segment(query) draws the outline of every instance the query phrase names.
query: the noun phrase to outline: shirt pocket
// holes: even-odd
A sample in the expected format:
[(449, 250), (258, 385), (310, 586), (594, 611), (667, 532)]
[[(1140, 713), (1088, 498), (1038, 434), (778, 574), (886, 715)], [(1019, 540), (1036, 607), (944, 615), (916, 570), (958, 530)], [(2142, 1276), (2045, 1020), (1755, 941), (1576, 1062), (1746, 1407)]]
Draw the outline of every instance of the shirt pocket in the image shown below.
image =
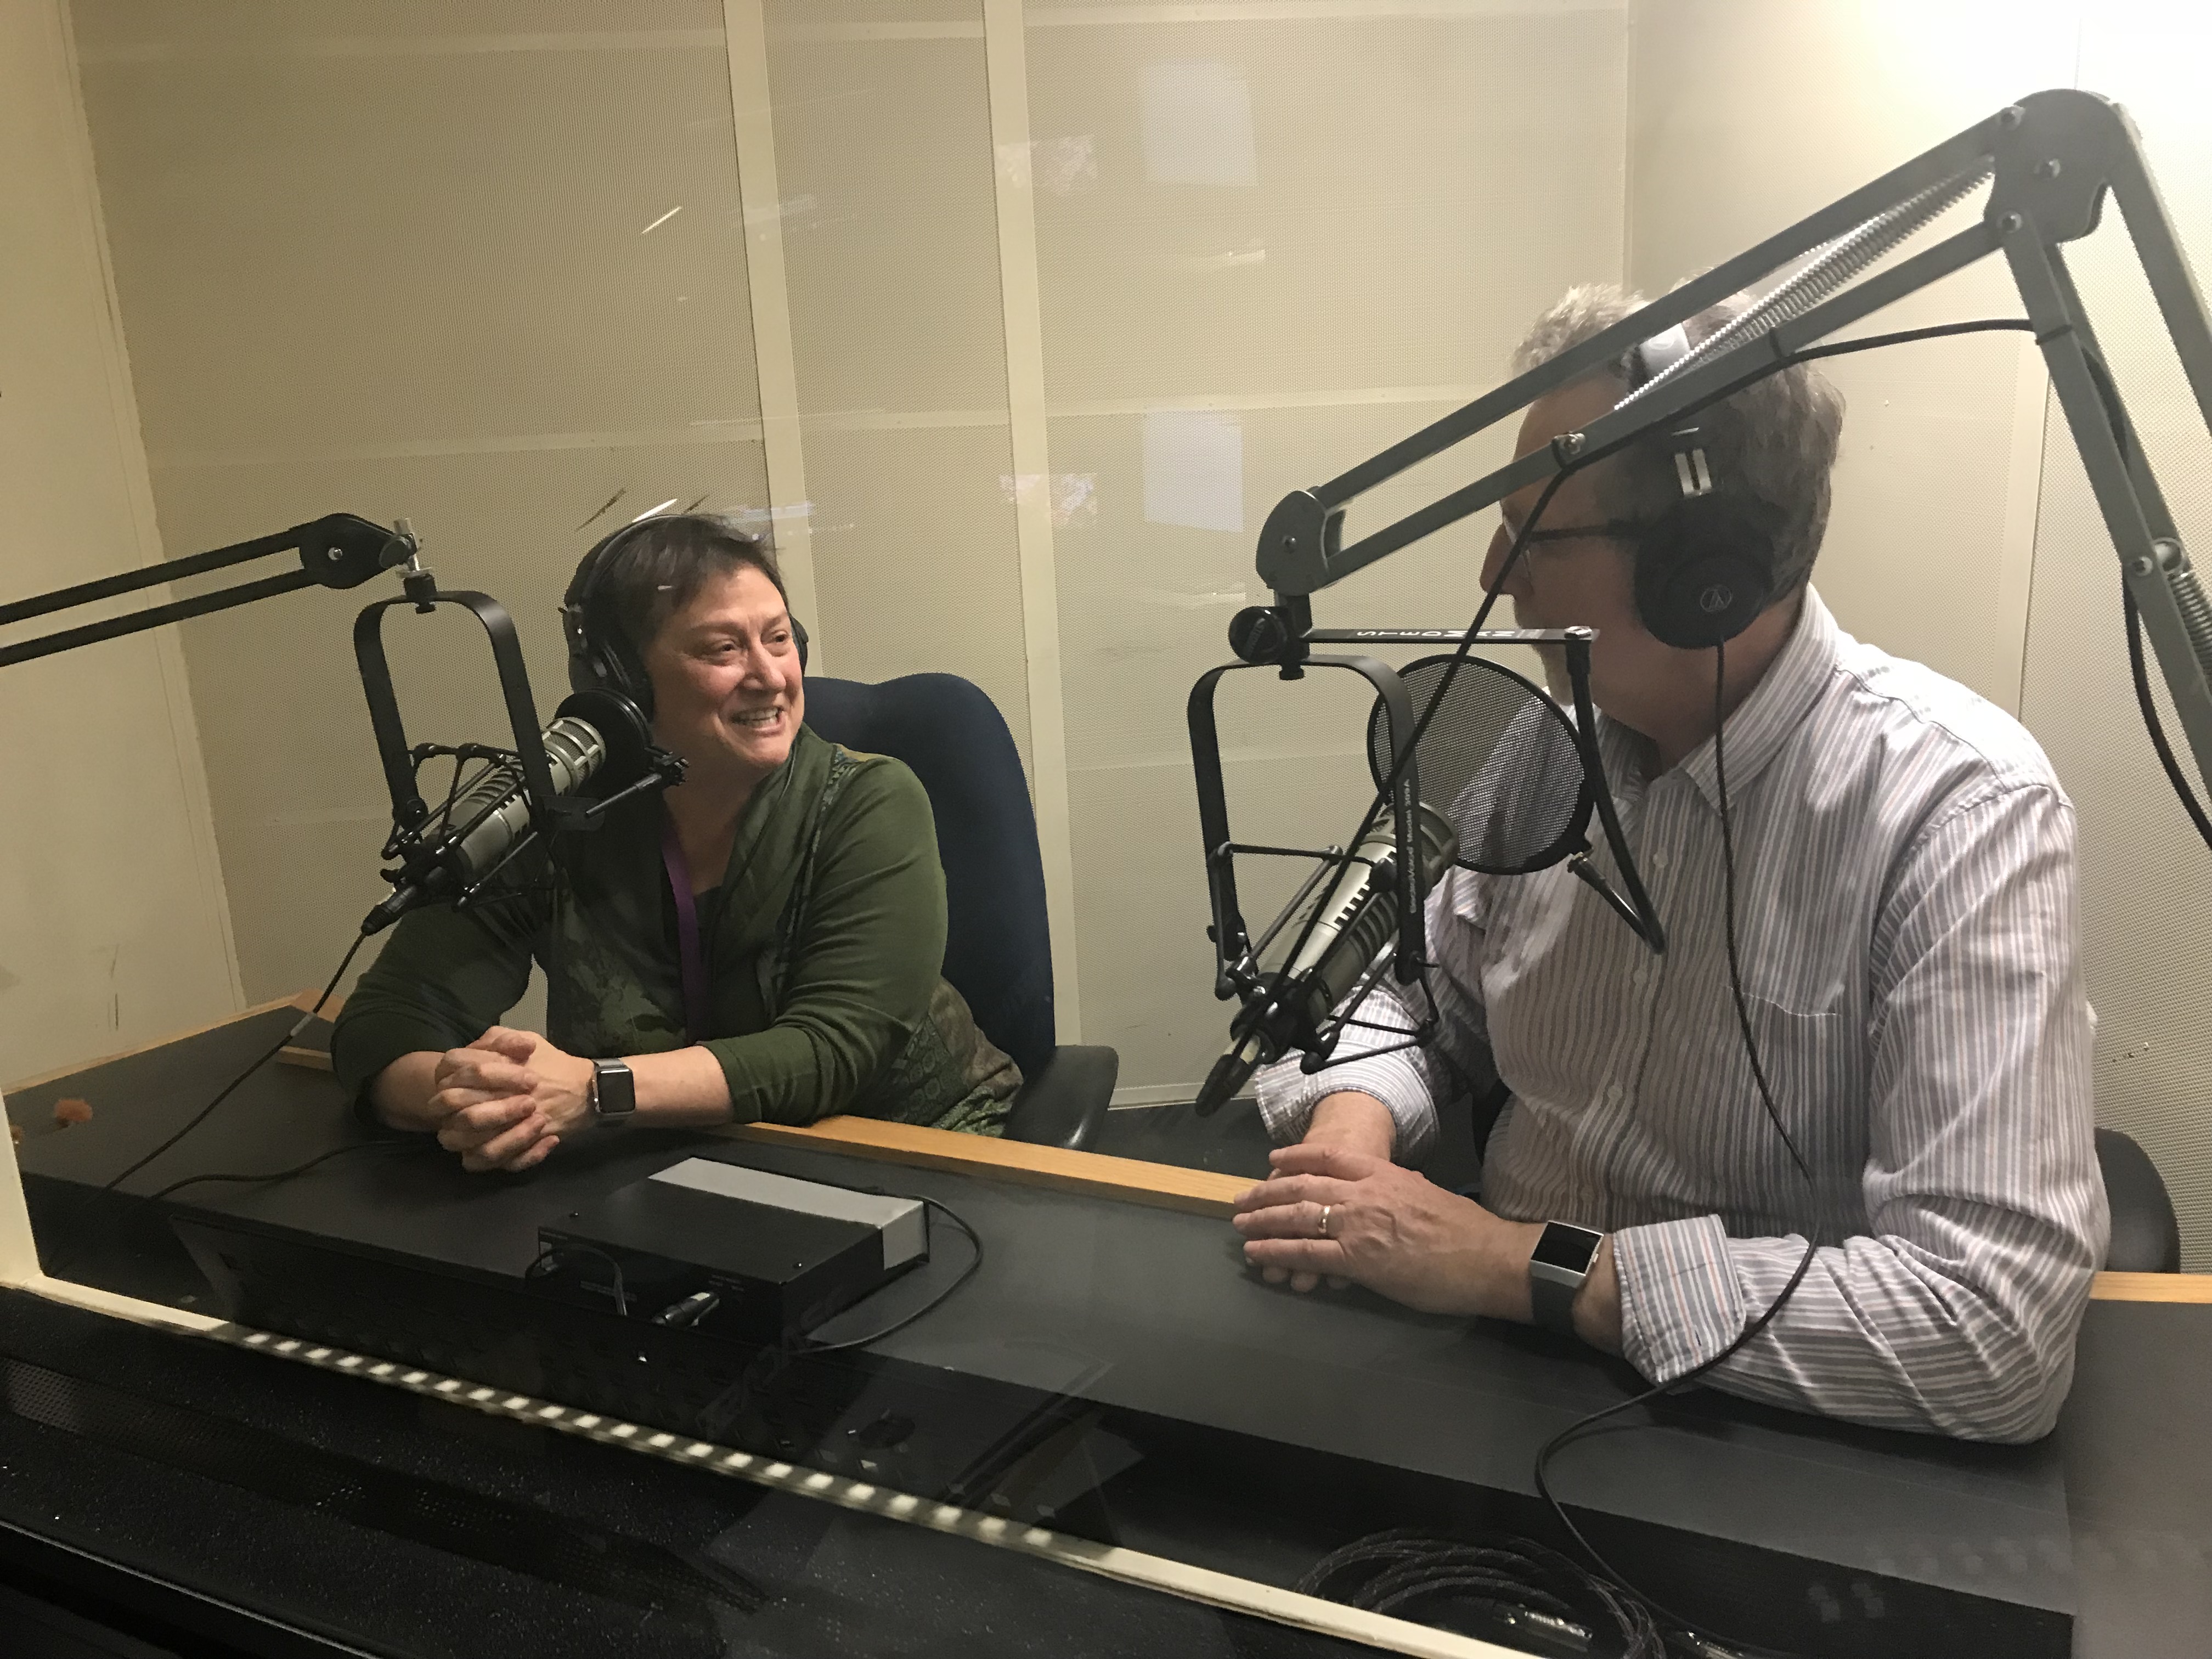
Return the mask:
[[(1746, 1000), (1761, 1073), (1771, 1095), (1775, 1115), (1819, 1181), (1856, 1181), (1864, 1164), (1866, 1140), (1864, 1044), (1859, 1023), (1839, 1008), (1803, 1012), (1748, 994)], [(1751, 1192), (1771, 1196), (1802, 1222), (1805, 1197), (1802, 1178), (1760, 1094), (1732, 1006), (1723, 1026), (1727, 1056), (1716, 1069), (1732, 1081), (1730, 1120), (1744, 1128), (1735, 1162)]]

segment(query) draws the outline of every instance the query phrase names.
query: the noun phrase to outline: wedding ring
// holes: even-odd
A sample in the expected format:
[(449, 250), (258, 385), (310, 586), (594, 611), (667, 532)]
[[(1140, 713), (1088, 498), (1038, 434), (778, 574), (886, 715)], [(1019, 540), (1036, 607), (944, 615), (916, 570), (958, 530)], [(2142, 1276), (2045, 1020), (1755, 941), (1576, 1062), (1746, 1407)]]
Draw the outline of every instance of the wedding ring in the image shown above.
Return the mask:
[(1322, 1206), (1318, 1225), (1318, 1237), (1325, 1239), (1329, 1237), (1329, 1220), (1332, 1206), (1325, 1204)]

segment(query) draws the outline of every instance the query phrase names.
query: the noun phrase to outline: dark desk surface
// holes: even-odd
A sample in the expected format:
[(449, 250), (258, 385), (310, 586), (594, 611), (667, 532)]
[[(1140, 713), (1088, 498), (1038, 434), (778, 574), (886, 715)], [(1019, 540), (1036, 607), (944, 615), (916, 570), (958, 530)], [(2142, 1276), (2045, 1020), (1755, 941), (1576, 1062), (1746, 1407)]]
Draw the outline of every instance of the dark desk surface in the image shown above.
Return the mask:
[[(796, 1175), (939, 1197), (971, 1221), (991, 1247), (976, 1279), (942, 1308), (877, 1346), (887, 1356), (1423, 1474), (1525, 1493), (1534, 1449), (1566, 1422), (1621, 1397), (1630, 1374), (1543, 1334), (1422, 1317), (1359, 1292), (1295, 1298), (1243, 1273), (1232, 1233), (1212, 1219), (790, 1149), (716, 1143), (712, 1154)], [(2068, 1419), (2055, 1439), (2034, 1448), (1988, 1448), (1859, 1430), (1700, 1394), (1670, 1406), (1663, 1423), (1578, 1446), (1557, 1465), (1555, 1484), (1571, 1503), (1856, 1569), (2077, 1615), (2075, 1651), (2084, 1656), (2203, 1653), (2212, 1622), (2212, 1414), (2201, 1381), (2212, 1372), (2212, 1307), (2093, 1306)], [(246, 1218), (518, 1276), (534, 1252), (537, 1224), (698, 1147), (696, 1141), (638, 1133), (565, 1148), (532, 1177), (472, 1178), (436, 1152), (360, 1152), (276, 1187), (197, 1187), (177, 1196)], [(273, 1014), (9, 1098), (31, 1134), (19, 1153), (27, 1175), (81, 1191), (145, 1151), (290, 1018)], [(194, 1171), (279, 1169), (359, 1134), (328, 1078), (277, 1069), (256, 1077), (193, 1136), (127, 1184), (145, 1192)], [(826, 1340), (885, 1324), (957, 1267), (958, 1247), (818, 1334)], [(54, 1132), (50, 1101), (64, 1092), (94, 1102), (94, 1123)], [(1235, 1165), (1232, 1145), (1206, 1160)]]

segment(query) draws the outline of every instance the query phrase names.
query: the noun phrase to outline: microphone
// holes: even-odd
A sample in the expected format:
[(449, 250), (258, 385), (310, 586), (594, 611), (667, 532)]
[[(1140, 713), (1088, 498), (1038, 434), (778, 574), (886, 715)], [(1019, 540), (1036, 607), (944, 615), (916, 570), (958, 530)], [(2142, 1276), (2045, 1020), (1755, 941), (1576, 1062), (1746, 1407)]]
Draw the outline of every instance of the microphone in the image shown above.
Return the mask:
[[(1209, 1073), (1194, 1103), (1197, 1115), (1209, 1115), (1243, 1088), (1256, 1070), (1294, 1049), (1310, 1048), (1328, 1015), (1363, 978), (1396, 937), (1399, 859), (1394, 835), (1386, 826), (1369, 833), (1322, 900), (1305, 944), (1264, 995), (1245, 1007), (1232, 1028), (1231, 1044)], [(1415, 806), (1421, 890), (1425, 892), (1453, 865), (1457, 854), (1457, 832), (1446, 817), (1424, 803)]]
[[(410, 854), (398, 869), (383, 872), (396, 890), (370, 911), (361, 927), (364, 934), (380, 932), (414, 908), (466, 895), (536, 833), (520, 758), (510, 756), (494, 763), (460, 794), (445, 816), (446, 833)], [(628, 702), (601, 691), (573, 696), (540, 735), (556, 798), (576, 797), (606, 766), (611, 755), (617, 757), (617, 775), (648, 763), (650, 738), (641, 714)]]

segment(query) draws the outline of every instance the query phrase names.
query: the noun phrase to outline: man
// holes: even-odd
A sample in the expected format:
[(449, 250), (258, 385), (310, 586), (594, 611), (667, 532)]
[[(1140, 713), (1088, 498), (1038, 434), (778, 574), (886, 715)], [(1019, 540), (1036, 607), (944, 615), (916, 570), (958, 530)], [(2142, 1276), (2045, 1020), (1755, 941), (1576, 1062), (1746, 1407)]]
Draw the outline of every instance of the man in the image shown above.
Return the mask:
[[(1774, 599), (1725, 649), (1722, 742), (1736, 864), (1736, 925), (1747, 1015), (1781, 1121), (1810, 1170), (1802, 1173), (1759, 1097), (1731, 1000), (1715, 744), (1716, 653), (1662, 645), (1638, 612), (1630, 525), (1649, 520), (1678, 490), (1668, 457), (1630, 452), (1567, 478), (1537, 527), (1553, 532), (1504, 580), (1522, 627), (1589, 625), (1601, 748), (1629, 839), (1670, 941), (1656, 957), (1562, 866), (1522, 878), (1450, 872), (1427, 907), (1443, 1050), (1359, 1057), (1309, 1078), (1287, 1061), (1261, 1076), (1261, 1109), (1282, 1147), (1235, 1218), (1249, 1259), (1277, 1282), (1354, 1281), (1421, 1310), (1554, 1323), (1663, 1382), (1717, 1356), (1779, 1296), (1813, 1239), (1820, 1248), (1803, 1281), (1772, 1323), (1705, 1379), (1733, 1393), (1862, 1422), (1990, 1440), (2028, 1441), (2051, 1428), (2070, 1381), (2074, 1340), (2110, 1224), (2093, 1143), (2089, 1014), (2077, 958), (2072, 811), (2039, 749), (2014, 720), (1961, 687), (1845, 636), (1807, 583), (1826, 520), (1841, 403), (1809, 367), (1786, 369), (1698, 418), (1714, 479), (1778, 508)], [(1486, 1048), (1513, 1097), (1487, 1141), (1480, 1204), (1413, 1174), (1460, 1074)], [(1592, 425), (1644, 374), (1636, 353), (1531, 405), (1518, 453)], [(1613, 289), (1575, 289), (1536, 323), (1516, 358), (1523, 371), (1614, 325), (1642, 302)], [(1577, 1288), (1530, 1262), (1553, 1222), (1602, 1233)], [(1483, 574), (1490, 585), (1538, 491), (1509, 497)], [(1389, 1025), (1402, 1011), (1371, 1005), (1363, 1018)], [(1690, 325), (1695, 340), (1725, 319), (1710, 313)]]

